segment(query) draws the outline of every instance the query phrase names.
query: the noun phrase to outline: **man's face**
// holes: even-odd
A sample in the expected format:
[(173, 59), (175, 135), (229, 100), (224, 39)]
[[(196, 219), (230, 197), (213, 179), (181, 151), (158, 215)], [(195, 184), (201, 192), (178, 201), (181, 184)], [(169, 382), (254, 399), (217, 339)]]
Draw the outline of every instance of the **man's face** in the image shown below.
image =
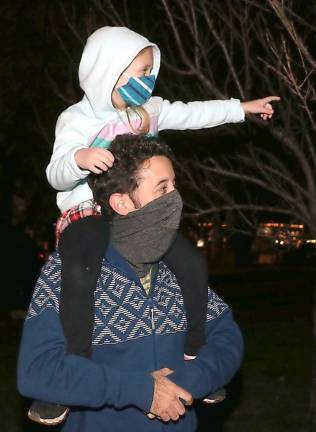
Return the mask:
[(137, 179), (138, 187), (132, 194), (132, 198), (134, 202), (134, 210), (142, 207), (152, 201), (174, 190), (175, 188), (175, 175), (172, 163), (166, 156), (155, 156), (144, 162), (144, 163), (138, 173)]
[(110, 204), (114, 210), (121, 215), (125, 215), (131, 212), (139, 209), (154, 200), (174, 190), (175, 188), (175, 175), (172, 163), (166, 156), (154, 156), (144, 162), (138, 172), (137, 179), (138, 186), (131, 195), (125, 194), (112, 194), (117, 197), (116, 202), (113, 207), (113, 202), (110, 197)]

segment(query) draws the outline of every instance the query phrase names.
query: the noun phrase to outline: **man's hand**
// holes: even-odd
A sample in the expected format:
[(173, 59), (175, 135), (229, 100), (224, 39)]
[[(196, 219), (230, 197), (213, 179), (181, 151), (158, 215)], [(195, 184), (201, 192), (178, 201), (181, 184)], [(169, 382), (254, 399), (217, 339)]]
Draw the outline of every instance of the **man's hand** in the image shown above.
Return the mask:
[[(173, 372), (171, 369), (167, 368), (162, 368), (162, 369), (152, 372), (152, 376), (155, 378), (158, 378), (162, 376), (167, 376)], [(147, 416), (149, 419), (153, 419), (157, 417), (157, 416), (149, 412), (147, 415)]]
[(101, 148), (84, 148), (77, 151), (74, 156), (76, 162), (79, 168), (87, 170), (97, 174), (101, 174), (103, 172), (108, 170), (108, 168), (112, 167), (114, 161), (114, 157), (112, 153), (108, 150)]
[(280, 100), (280, 97), (276, 96), (271, 96), (251, 101), (247, 102), (242, 102), (241, 105), (244, 110), (246, 114), (260, 114), (260, 117), (264, 120), (271, 119), (274, 112), (271, 102)]
[(162, 369), (154, 371), (151, 375), (155, 378), (164, 377), (168, 376), (169, 375), (174, 371), (168, 368), (162, 368)]
[(148, 417), (154, 419), (153, 415), (160, 418), (162, 421), (167, 422), (171, 420), (176, 421), (185, 413), (185, 408), (182, 402), (180, 402), (180, 398), (188, 405), (192, 404), (193, 399), (191, 394), (179, 386), (178, 386), (171, 381), (166, 377), (172, 372), (168, 367), (152, 373), (155, 383), (153, 400)]

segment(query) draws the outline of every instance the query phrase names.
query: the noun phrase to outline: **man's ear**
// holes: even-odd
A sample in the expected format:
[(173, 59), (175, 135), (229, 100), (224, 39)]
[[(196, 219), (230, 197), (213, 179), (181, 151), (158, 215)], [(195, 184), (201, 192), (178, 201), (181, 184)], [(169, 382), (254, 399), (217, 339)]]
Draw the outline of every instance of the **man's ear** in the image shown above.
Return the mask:
[(113, 210), (113, 211), (122, 216), (126, 215), (131, 211), (132, 211), (131, 207), (130, 200), (127, 194), (113, 193), (109, 198), (109, 204)]

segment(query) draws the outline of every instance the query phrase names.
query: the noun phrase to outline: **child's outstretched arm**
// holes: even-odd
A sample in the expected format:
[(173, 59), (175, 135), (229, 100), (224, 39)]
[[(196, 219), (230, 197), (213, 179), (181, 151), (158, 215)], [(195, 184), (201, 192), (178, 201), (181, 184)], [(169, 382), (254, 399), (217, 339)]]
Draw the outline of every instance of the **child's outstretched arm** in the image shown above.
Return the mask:
[(174, 102), (172, 103), (159, 97), (153, 97), (152, 100), (157, 103), (159, 116), (158, 121), (158, 130), (172, 129), (177, 130), (193, 129), (192, 130), (207, 128), (218, 126), (227, 123), (236, 123), (244, 121), (245, 117), (245, 113), (238, 99), (220, 100), (198, 101), (184, 103), (180, 101)]
[(90, 172), (100, 173), (111, 167), (114, 159), (112, 154), (108, 150), (100, 148), (89, 148), (88, 137), (82, 133), (83, 128), (81, 123), (73, 120), (72, 110), (74, 106), (61, 114), (57, 122), (56, 129), (56, 137), (52, 156), (49, 164), (46, 170), (47, 178), (51, 186), (57, 190), (62, 191), (73, 189), (79, 181), (85, 179)]
[(172, 103), (166, 100), (156, 97), (151, 98), (158, 104), (159, 108), (158, 130), (171, 129), (183, 130), (188, 129), (198, 129), (214, 127), (227, 123), (236, 123), (244, 121), (246, 113), (258, 113), (265, 119), (270, 117), (274, 113), (270, 102), (280, 99), (276, 96), (269, 97), (248, 102), (241, 102), (237, 99), (221, 100), (199, 101), (185, 103), (178, 101)]

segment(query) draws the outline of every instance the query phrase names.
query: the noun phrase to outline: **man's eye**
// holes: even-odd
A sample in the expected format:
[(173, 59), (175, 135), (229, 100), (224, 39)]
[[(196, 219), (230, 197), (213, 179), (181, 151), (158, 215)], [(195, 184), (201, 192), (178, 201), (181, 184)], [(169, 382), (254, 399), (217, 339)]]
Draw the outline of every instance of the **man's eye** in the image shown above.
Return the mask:
[(168, 189), (167, 185), (164, 186), (160, 189), (162, 193), (167, 193)]

